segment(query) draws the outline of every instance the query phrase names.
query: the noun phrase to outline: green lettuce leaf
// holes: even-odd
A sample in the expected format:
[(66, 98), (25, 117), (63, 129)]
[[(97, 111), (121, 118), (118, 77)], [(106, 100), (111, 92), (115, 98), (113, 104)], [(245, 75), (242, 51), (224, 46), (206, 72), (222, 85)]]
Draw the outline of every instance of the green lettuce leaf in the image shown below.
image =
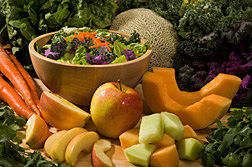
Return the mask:
[(115, 64), (120, 63), (127, 62), (125, 55), (123, 55), (117, 58), (113, 61), (109, 64)]
[(83, 46), (79, 46), (79, 47), (76, 51), (75, 55), (72, 61), (73, 64), (90, 65), (89, 64), (86, 59), (86, 48)]
[(68, 63), (72, 63), (72, 60), (74, 57), (75, 56), (69, 53), (65, 53), (64, 56), (63, 56), (59, 59), (56, 61)]

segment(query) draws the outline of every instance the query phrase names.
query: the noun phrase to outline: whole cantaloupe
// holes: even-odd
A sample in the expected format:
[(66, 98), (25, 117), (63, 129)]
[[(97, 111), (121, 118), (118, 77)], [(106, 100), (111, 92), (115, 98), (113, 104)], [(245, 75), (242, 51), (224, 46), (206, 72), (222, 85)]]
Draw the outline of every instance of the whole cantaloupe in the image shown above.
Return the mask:
[(140, 37), (145, 39), (151, 44), (152, 48), (152, 57), (150, 63), (150, 67), (154, 66), (163, 67), (171, 67), (173, 63), (173, 58), (176, 54), (176, 50), (178, 43), (178, 38), (177, 33), (174, 28), (171, 22), (163, 18), (150, 9), (140, 8), (134, 8), (136, 9), (131, 9), (121, 13), (116, 16), (112, 22), (110, 29), (127, 33), (132, 33), (135, 29), (140, 35)]

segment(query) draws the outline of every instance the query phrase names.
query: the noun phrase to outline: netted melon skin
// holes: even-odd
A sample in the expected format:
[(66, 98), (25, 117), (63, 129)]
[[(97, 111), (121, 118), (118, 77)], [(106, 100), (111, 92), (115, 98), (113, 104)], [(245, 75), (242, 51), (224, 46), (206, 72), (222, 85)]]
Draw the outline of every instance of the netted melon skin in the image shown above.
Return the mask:
[(136, 9), (131, 9), (121, 13), (116, 16), (112, 22), (110, 29), (131, 34), (135, 29), (140, 35), (140, 37), (145, 39), (151, 44), (152, 48), (152, 55), (149, 70), (152, 66), (163, 67), (172, 67), (173, 63), (173, 58), (176, 54), (176, 50), (179, 43), (177, 33), (174, 28), (171, 22), (163, 18), (150, 9), (140, 8), (134, 8)]

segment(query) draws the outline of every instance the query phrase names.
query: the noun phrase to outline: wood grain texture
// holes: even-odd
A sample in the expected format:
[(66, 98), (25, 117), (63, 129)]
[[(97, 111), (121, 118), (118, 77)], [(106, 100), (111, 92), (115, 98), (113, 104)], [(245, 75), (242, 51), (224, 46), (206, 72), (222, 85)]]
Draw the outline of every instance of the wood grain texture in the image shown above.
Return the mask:
[[(36, 42), (40, 48), (47, 43), (50, 39), (56, 32), (52, 32), (38, 37), (31, 41), (29, 45), (29, 50), (32, 63), (37, 74), (46, 87), (51, 90), (51, 91), (60, 95), (66, 99), (76, 104), (89, 106), (92, 96), (97, 87), (106, 82), (111, 81), (116, 81), (120, 78), (121, 82), (131, 87), (135, 87), (140, 81), (142, 76), (148, 69), (152, 51), (150, 47), (145, 54), (138, 58), (134, 60), (122, 63), (105, 65), (76, 65), (67, 63), (59, 62), (55, 60), (50, 59), (43, 56), (36, 51), (34, 47)], [(115, 31), (110, 32), (115, 32), (124, 36), (128, 37), (131, 35)], [(142, 38), (141, 41), (143, 43), (148, 42)]]
[[(109, 139), (112, 143), (112, 149), (106, 153), (112, 160), (113, 166), (116, 167), (134, 167), (136, 166), (132, 164), (127, 161), (126, 158), (123, 153), (123, 149), (120, 147), (120, 143), (119, 140), (113, 139)], [(91, 154), (85, 154), (83, 151), (79, 156), (79, 160), (75, 167), (92, 167), (91, 158)], [(201, 130), (196, 131), (196, 132), (198, 136), (198, 140), (203, 144), (206, 140), (206, 136), (211, 132), (211, 128), (216, 128), (217, 126), (218, 125), (214, 124), (209, 127)], [(193, 162), (180, 160), (179, 165), (179, 167), (202, 167), (201, 161), (200, 159), (198, 160)], [(46, 86), (38, 79), (34, 79), (37, 84), (39, 93), (40, 93), (44, 90), (48, 90)], [(96, 129), (92, 121), (89, 121), (85, 127), (88, 130), (92, 131), (96, 131)], [(136, 86), (135, 90), (139, 92), (142, 97), (143, 97), (141, 84), (140, 84)], [(221, 120), (221, 122), (226, 122), (227, 120), (230, 116), (230, 114), (226, 114)], [(24, 147), (29, 151), (33, 151), (23, 142), (22, 145)], [(44, 156), (48, 159), (51, 159), (45, 155), (42, 148), (38, 150), (35, 151), (41, 151), (43, 155)], [(144, 113), (147, 114), (150, 112), (147, 106), (144, 109)], [(51, 126), (50, 130), (53, 134), (54, 133), (58, 130), (52, 127)], [(19, 135), (24, 138), (25, 134), (22, 131)]]

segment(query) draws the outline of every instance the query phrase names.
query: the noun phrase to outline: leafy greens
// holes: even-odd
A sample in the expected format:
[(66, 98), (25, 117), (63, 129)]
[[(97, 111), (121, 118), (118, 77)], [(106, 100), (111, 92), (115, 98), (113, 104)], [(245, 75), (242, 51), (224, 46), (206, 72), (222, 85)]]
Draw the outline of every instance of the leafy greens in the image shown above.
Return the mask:
[(0, 106), (0, 166), (9, 167), (30, 167), (41, 166), (50, 167), (70, 167), (65, 165), (60, 162), (49, 161), (42, 157), (41, 153), (36, 151), (32, 152), (26, 152), (25, 149), (18, 145), (22, 142), (22, 139), (19, 137), (17, 132), (20, 130), (24, 130), (23, 126), (27, 123), (26, 122), (22, 117), (15, 116), (14, 111), (4, 104), (1, 103)]
[(231, 112), (232, 116), (228, 120), (227, 125), (222, 124), (220, 121), (216, 121), (219, 127), (211, 132), (207, 138), (208, 142), (204, 143), (204, 147), (202, 157), (202, 162), (204, 166), (208, 167), (212, 167), (215, 165), (231, 167), (248, 167), (252, 166), (252, 107), (248, 108), (244, 107), (245, 108), (233, 108)]
[(114, 0), (89, 0), (85, 1), (81, 0), (33, 0), (29, 1), (25, 0), (0, 0), (0, 43), (4, 44), (8, 43), (12, 45), (12, 51), (17, 57), (23, 65), (31, 65), (30, 59), (28, 53), (28, 45), (31, 40), (37, 36), (46, 33), (58, 30), (64, 26), (75, 27), (79, 27), (88, 26), (92, 28), (103, 28), (108, 27), (111, 23), (112, 17), (118, 7)]
[(149, 46), (149, 42), (141, 43), (139, 35), (135, 30), (130, 37), (126, 38), (119, 34), (110, 31), (106, 29), (99, 29), (93, 30), (88, 27), (84, 27), (76, 29), (73, 28), (63, 27), (60, 31), (53, 36), (50, 42), (38, 50), (41, 54), (48, 58), (53, 59), (58, 61), (72, 64), (89, 65), (100, 65), (121, 63), (133, 60), (145, 54)]

